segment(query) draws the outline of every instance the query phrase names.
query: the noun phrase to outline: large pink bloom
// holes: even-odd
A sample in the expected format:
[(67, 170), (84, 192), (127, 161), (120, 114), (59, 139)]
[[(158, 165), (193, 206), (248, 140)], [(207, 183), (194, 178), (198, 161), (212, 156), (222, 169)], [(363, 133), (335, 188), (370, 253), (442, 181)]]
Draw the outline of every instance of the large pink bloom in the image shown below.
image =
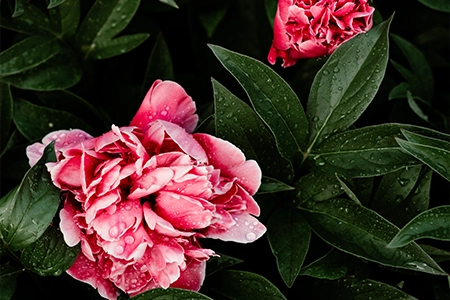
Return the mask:
[(271, 64), (275, 64), (277, 57), (283, 58), (283, 67), (288, 67), (294, 65), (298, 59), (307, 58), (314, 58), (331, 54), (339, 45), (360, 33), (370, 30), (373, 24), (372, 19), (374, 8), (369, 6), (368, 0), (279, 0), (278, 7), (274, 21), (274, 35), (273, 42), (268, 55), (268, 60)]
[(259, 238), (267, 229), (254, 217), (260, 215), (259, 207), (252, 197), (260, 186), (261, 170), (255, 161), (247, 160), (241, 151), (229, 142), (206, 134), (190, 134), (194, 129), (198, 120), (194, 103), (181, 86), (173, 82), (158, 80), (153, 84), (129, 127), (118, 127), (113, 125), (111, 130), (99, 137), (94, 138), (79, 130), (53, 132), (45, 137), (42, 144), (38, 143), (29, 146), (27, 153), (33, 165), (42, 154), (43, 147), (56, 139), (57, 162), (47, 164), (53, 183), (63, 191), (64, 206), (60, 213), (60, 227), (67, 245), (73, 246), (81, 242), (81, 253), (67, 272), (75, 278), (90, 284), (105, 298), (117, 299), (119, 289), (131, 295), (135, 295), (156, 287), (176, 287), (199, 291), (204, 279), (206, 262), (215, 253), (211, 250), (202, 248), (199, 242), (200, 238), (212, 238), (243, 243), (251, 242)]

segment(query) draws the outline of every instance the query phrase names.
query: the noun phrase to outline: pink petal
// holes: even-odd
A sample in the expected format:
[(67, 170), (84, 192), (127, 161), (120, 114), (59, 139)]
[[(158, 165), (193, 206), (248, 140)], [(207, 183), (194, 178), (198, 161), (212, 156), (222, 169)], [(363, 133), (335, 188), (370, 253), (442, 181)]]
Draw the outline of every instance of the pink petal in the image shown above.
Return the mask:
[(145, 170), (141, 177), (137, 178), (134, 183), (131, 189), (131, 193), (128, 195), (128, 199), (138, 199), (152, 194), (158, 191), (162, 188), (168, 183), (172, 180), (174, 173), (170, 168), (166, 167), (162, 167), (151, 171), (146, 172)]
[(141, 106), (132, 121), (130, 125), (138, 127), (144, 131), (147, 131), (151, 122), (157, 120), (164, 120), (178, 125), (190, 132), (194, 130), (198, 120), (198, 117), (195, 113), (196, 107), (192, 99), (180, 85), (174, 82), (157, 80), (155, 81), (146, 95)]
[(64, 240), (69, 247), (73, 247), (80, 241), (80, 237), (81, 231), (76, 222), (75, 217), (78, 212), (77, 208), (73, 205), (71, 200), (65, 200), (64, 207), (60, 211), (59, 215), (60, 217), (60, 229), (63, 234)]
[(236, 224), (227, 230), (218, 229), (211, 227), (203, 234), (209, 238), (219, 239), (225, 241), (232, 241), (242, 243), (249, 243), (254, 241), (262, 236), (266, 231), (266, 229), (264, 225), (260, 223), (257, 219), (247, 213), (240, 214), (231, 215), (236, 223)]
[(252, 195), (257, 191), (261, 183), (262, 173), (256, 162), (251, 160), (246, 161), (244, 154), (235, 146), (229, 142), (212, 136), (207, 134), (194, 134), (194, 137), (207, 152), (209, 163), (216, 168), (221, 170), (221, 174), (227, 176), (231, 179), (236, 178), (237, 182)]
[(160, 234), (173, 237), (182, 236), (191, 236), (195, 234), (195, 232), (185, 232), (177, 230), (172, 226), (172, 224), (161, 217), (152, 210), (148, 201), (143, 204), (143, 211), (145, 220), (148, 227), (152, 230), (154, 230)]
[(180, 273), (179, 279), (170, 286), (174, 288), (179, 288), (196, 291), (199, 291), (205, 279), (206, 261), (199, 261), (195, 259), (191, 259), (187, 264), (186, 269)]
[(102, 271), (99, 267), (97, 263), (90, 260), (85, 257), (81, 251), (74, 263), (66, 272), (73, 277), (78, 280), (89, 284), (94, 288), (98, 289), (99, 294), (103, 297), (111, 300), (115, 300), (119, 296), (119, 292), (112, 282), (102, 277)]

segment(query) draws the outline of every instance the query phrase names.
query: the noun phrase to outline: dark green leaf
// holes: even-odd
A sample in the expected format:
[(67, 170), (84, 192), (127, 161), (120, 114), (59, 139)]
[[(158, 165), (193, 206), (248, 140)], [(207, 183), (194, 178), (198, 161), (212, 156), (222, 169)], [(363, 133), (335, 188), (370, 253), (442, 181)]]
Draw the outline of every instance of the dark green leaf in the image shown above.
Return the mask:
[(276, 14), (277, 8), (277, 1), (275, 0), (264, 0), (265, 8), (268, 20), (271, 25), (272, 29), (273, 28), (274, 20)]
[(80, 5), (79, 0), (57, 0), (61, 3), (59, 5), (53, 8), (48, 11), (50, 16), (51, 22), (54, 29), (63, 39), (68, 39), (74, 36), (78, 27), (79, 22), (80, 18)]
[(35, 242), (24, 249), (21, 255), (21, 261), (25, 268), (37, 273), (41, 276), (58, 276), (69, 268), (74, 262), (80, 249), (79, 245), (74, 247), (67, 246), (59, 229), (53, 226), (49, 226), (42, 236)]
[(162, 3), (166, 4), (170, 6), (178, 9), (179, 8), (175, 1), (173, 0), (158, 0)]
[(418, 160), (404, 152), (402, 148), (397, 144), (396, 138), (401, 136), (401, 129), (405, 129), (430, 136), (440, 139), (446, 139), (447, 135), (439, 132), (424, 128), (410, 125), (389, 123), (380, 125), (370, 126), (344, 132), (333, 136), (327, 139), (315, 149), (315, 153), (309, 155), (313, 158), (309, 160), (312, 164), (312, 169), (318, 172), (330, 174), (336, 173), (340, 176), (349, 177), (367, 177), (380, 175), (392, 172), (401, 168), (421, 164)]
[(3, 241), (12, 251), (21, 250), (36, 241), (45, 231), (55, 215), (59, 205), (59, 189), (54, 186), (45, 165), (45, 162), (56, 161), (53, 142), (45, 148), (42, 158), (27, 172), (20, 185), (11, 191), (0, 200), (0, 231)]
[(350, 299), (355, 300), (365, 300), (369, 299), (384, 300), (417, 300), (417, 299), (390, 285), (372, 280), (368, 279), (359, 281), (353, 278), (345, 278), (337, 280), (318, 280), (310, 284), (307, 288), (311, 293), (314, 293), (314, 300), (327, 300), (331, 299), (336, 300), (346, 300)]
[(388, 99), (390, 100), (395, 99), (402, 98), (406, 98), (407, 96), (407, 91), (411, 89), (410, 88), (409, 85), (405, 82), (403, 82), (396, 86), (390, 91)]
[(32, 36), (15, 44), (11, 47), (1, 53), (0, 54), (0, 76), (4, 76), (11, 75), (26, 71), (44, 63), (57, 54), (63, 49), (56, 38), (44, 36)]
[(429, 118), (418, 105), (415, 99), (412, 95), (410, 91), (407, 91), (406, 95), (407, 97), (408, 104), (415, 114), (425, 121), (429, 123)]
[[(433, 89), (434, 84), (433, 75), (430, 67), (425, 57), (422, 52), (413, 45), (413, 44), (399, 36), (394, 34), (390, 34), (392, 38), (397, 45), (405, 56), (411, 68), (413, 76), (418, 80), (413, 82), (408, 82), (413, 89), (417, 89), (418, 93), (422, 98), (430, 100), (432, 96), (434, 88)], [(417, 82), (419, 85), (413, 85)]]
[(31, 0), (15, 0), (14, 12), (13, 13), (12, 17), (17, 17), (24, 13), (25, 12), (25, 8), (26, 4)]
[(340, 183), (334, 175), (323, 174), (313, 173), (309, 174), (301, 177), (295, 184), (295, 189), (297, 193), (295, 199), (296, 206), (304, 202), (309, 200), (316, 201), (321, 201), (330, 199), (338, 196), (344, 192), (340, 185)]
[(317, 202), (309, 201), (304, 203), (305, 215), (312, 229), (326, 242), (341, 250), (380, 264), (393, 267), (418, 271), (433, 274), (445, 275), (445, 273), (417, 244), (413, 243), (401, 248), (387, 248), (386, 246), (399, 231), (399, 229), (373, 211), (357, 204), (353, 201), (344, 199), (332, 199), (332, 200)]
[(141, 98), (143, 98), (155, 80), (159, 79), (164, 80), (174, 80), (173, 66), (169, 50), (162, 34), (159, 34), (155, 44), (153, 48), (148, 62), (141, 93)]
[(308, 145), (308, 152), (325, 139), (332, 134), (346, 129), (358, 119), (373, 99), (383, 79), (388, 59), (388, 32), (392, 18), (371, 29), (368, 33), (358, 35), (337, 48), (317, 74), (311, 87), (307, 108), (307, 115), (309, 122), (310, 139)]
[(13, 105), (11, 93), (9, 85), (3, 84), (0, 83), (0, 125), (1, 129), (0, 138), (0, 153), (3, 153), (4, 149), (6, 149), (7, 143), (9, 139), (10, 135), (10, 131), (13, 111)]
[(409, 87), (411, 88), (411, 84), (416, 87), (417, 87), (418, 83), (417, 79), (412, 72), (395, 61), (391, 59), (390, 61), (392, 64), (397, 70), (407, 81), (409, 83), (408, 86)]
[(427, 6), (433, 9), (444, 12), (450, 12), (450, 3), (446, 0), (418, 0), (418, 1)]
[(219, 294), (235, 300), (241, 299), (252, 300), (274, 300), (279, 299), (286, 300), (282, 293), (278, 289), (278, 288), (265, 278), (259, 275), (253, 273), (233, 270), (223, 270), (211, 275), (208, 279), (208, 287), (215, 292)]
[(302, 149), (305, 149), (308, 132), (307, 123), (303, 108), (297, 96), (288, 84), (276, 73), (270, 68), (264, 64), (250, 57), (236, 53), (214, 45), (209, 45), (216, 56), (225, 67), (235, 77), (245, 90), (257, 114), (262, 118), (274, 135), (279, 150), (283, 157), (294, 163), (296, 162), (300, 163), (303, 158)]
[(442, 140), (410, 132), (406, 130), (402, 130), (403, 135), (409, 140), (407, 141), (397, 138), (396, 139), (398, 143), (405, 151), (418, 159), (427, 165), (450, 182), (450, 143)]
[(428, 245), (423, 244), (419, 244), (420, 247), (437, 262), (448, 261), (450, 260), (450, 251), (441, 249)]
[[(84, 59), (92, 58), (96, 59), (100, 59), (109, 57), (123, 53), (132, 49), (141, 43), (149, 35), (135, 35), (113, 38), (125, 29), (135, 14), (141, 0), (115, 0), (107, 1), (97, 0), (92, 6), (79, 28), (76, 35), (76, 45), (84, 55)], [(128, 42), (133, 43), (129, 46), (125, 45)]]
[(260, 194), (273, 193), (294, 190), (295, 188), (273, 178), (267, 177), (268, 176), (263, 176), (261, 185), (257, 193)]
[(214, 93), (216, 135), (231, 142), (244, 152), (247, 159), (255, 159), (260, 165), (264, 174), (288, 182), (292, 180), (294, 171), (292, 166), (289, 162), (282, 158), (276, 148), (274, 140), (262, 122), (251, 108), (246, 104), (235, 96), (217, 81), (213, 79), (212, 81)]
[(144, 33), (138, 34), (128, 35), (117, 37), (98, 47), (94, 47), (89, 53), (89, 57), (95, 59), (105, 59), (125, 53), (130, 51), (136, 48), (148, 38), (149, 34)]
[(372, 198), (372, 194), (374, 189), (374, 181), (375, 177), (368, 177), (366, 178), (357, 178), (353, 180), (352, 190), (360, 201), (362, 205), (368, 207), (370, 202)]
[(50, 9), (56, 7), (60, 5), (67, 0), (50, 0), (48, 5), (47, 8)]
[(167, 289), (158, 288), (152, 289), (148, 291), (137, 295), (130, 299), (137, 300), (212, 300), (211, 298), (205, 295), (196, 292), (183, 289), (179, 289), (171, 288)]
[(19, 274), (23, 271), (17, 267), (12, 266), (11, 264), (2, 262), (0, 265), (0, 300), (8, 300), (12, 299), (12, 297), (16, 289), (17, 283), (17, 278)]
[(25, 137), (31, 141), (37, 140), (42, 138), (47, 134), (53, 131), (64, 129), (66, 130), (73, 129), (81, 129), (89, 132), (93, 132), (89, 125), (75, 117), (75, 116), (67, 112), (51, 109), (41, 106), (35, 105), (20, 99), (15, 99), (14, 104), (14, 110), (13, 119), (18, 129)]
[(345, 179), (341, 179), (336, 173), (336, 177), (338, 180), (342, 189), (344, 190), (348, 197), (356, 203), (360, 205), (362, 204), (356, 195), (351, 189), (345, 181)]
[(243, 262), (244, 261), (237, 258), (222, 254), (218, 253), (215, 253), (219, 255), (218, 257), (211, 257), (207, 262), (206, 270), (206, 274), (207, 276), (212, 274), (218, 271), (232, 266)]
[(28, 3), (23, 2), (23, 13), (17, 16), (12, 19), (7, 19), (2, 17), (2, 21), (0, 22), (0, 26), (8, 29), (27, 34), (48, 35), (54, 36), (55, 34), (51, 26), (51, 23), (47, 15), (38, 8)]
[(307, 266), (301, 269), (299, 275), (304, 275), (313, 277), (323, 279), (335, 280), (341, 278), (349, 273), (360, 260), (354, 256), (348, 254), (335, 249), (333, 249), (324, 256), (318, 259)]
[(311, 231), (309, 226), (302, 214), (298, 209), (280, 207), (276, 210), (272, 214), (267, 225), (267, 231), (269, 243), (273, 253), (276, 258), (278, 269), (282, 278), (288, 287), (292, 287), (302, 265), (308, 250), (311, 237)]
[(419, 214), (401, 229), (386, 247), (393, 248), (401, 247), (410, 243), (415, 240), (423, 238), (430, 238), (440, 240), (450, 241), (450, 206), (441, 206), (432, 208)]
[(45, 62), (36, 67), (21, 73), (0, 78), (0, 81), (4, 82), (21, 89), (44, 91), (63, 89), (73, 86), (81, 79), (82, 71), (78, 61), (71, 51), (65, 49)]
[(195, 4), (195, 12), (199, 19), (209, 38), (213, 36), (215, 30), (226, 14), (229, 6), (230, 2), (229, 0), (221, 1), (211, 1), (207, 0), (203, 1), (198, 1), (193, 2)]

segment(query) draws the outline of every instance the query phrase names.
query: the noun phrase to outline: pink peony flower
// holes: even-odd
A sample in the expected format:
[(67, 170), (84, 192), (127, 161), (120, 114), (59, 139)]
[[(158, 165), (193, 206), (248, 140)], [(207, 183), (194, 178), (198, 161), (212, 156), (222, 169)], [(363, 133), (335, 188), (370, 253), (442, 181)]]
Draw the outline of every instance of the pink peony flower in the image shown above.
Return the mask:
[(294, 65), (298, 59), (307, 58), (314, 58), (331, 54), (339, 45), (360, 33), (370, 30), (373, 24), (372, 19), (374, 8), (368, 5), (368, 0), (279, 0), (277, 10), (274, 21), (274, 39), (268, 55), (268, 60), (271, 64), (275, 64), (277, 57), (281, 57), (283, 61), (282, 67), (288, 67)]
[(67, 271), (72, 277), (96, 287), (101, 296), (110, 299), (116, 299), (120, 290), (132, 296), (153, 288), (175, 287), (198, 291), (204, 281), (206, 261), (215, 254), (212, 250), (202, 248), (198, 239), (209, 238), (246, 243), (254, 241), (264, 234), (266, 229), (255, 217), (261, 212), (253, 197), (260, 185), (262, 171), (254, 160), (246, 160), (243, 153), (231, 143), (206, 134), (191, 134), (198, 121), (194, 103), (181, 86), (174, 82), (157, 80), (151, 87), (130, 126), (124, 127), (112, 126), (111, 131), (95, 138), (79, 130), (60, 131), (49, 134), (43, 140), (43, 144), (37, 143), (28, 147), (27, 152), (31, 165), (36, 162), (46, 144), (56, 139), (57, 162), (47, 164), (53, 183), (63, 191), (64, 205), (60, 212), (60, 227), (66, 243), (71, 247), (81, 242), (81, 250), (75, 262)]

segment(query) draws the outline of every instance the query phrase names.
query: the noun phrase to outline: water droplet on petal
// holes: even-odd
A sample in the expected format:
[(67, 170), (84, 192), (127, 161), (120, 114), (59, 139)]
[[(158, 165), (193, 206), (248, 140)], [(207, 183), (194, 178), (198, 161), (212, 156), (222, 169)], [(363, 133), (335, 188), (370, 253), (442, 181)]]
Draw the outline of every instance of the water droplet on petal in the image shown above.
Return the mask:
[(250, 232), (246, 234), (246, 239), (249, 241), (254, 241), (256, 238), (256, 234), (252, 232)]

